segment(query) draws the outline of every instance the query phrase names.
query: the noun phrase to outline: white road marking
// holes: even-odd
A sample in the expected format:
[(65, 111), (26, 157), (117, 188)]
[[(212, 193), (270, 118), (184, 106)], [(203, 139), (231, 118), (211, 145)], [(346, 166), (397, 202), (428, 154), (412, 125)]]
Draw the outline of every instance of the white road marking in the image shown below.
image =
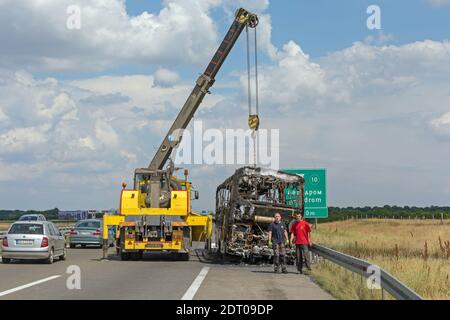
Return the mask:
[(182, 300), (193, 300), (194, 297), (200, 287), (208, 272), (210, 268), (208, 267), (203, 267), (202, 269), (189, 288), (186, 292), (181, 299)]
[(56, 275), (49, 277), (33, 282), (27, 284), (11, 289), (1, 292), (0, 293), (0, 297), (28, 288), (45, 282), (61, 277), (61, 275)]

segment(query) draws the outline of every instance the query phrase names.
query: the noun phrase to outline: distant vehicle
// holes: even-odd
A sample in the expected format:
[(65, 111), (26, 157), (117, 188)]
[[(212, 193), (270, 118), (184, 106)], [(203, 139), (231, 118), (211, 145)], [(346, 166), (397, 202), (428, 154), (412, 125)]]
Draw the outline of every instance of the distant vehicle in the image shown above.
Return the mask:
[(65, 238), (54, 224), (48, 221), (20, 221), (12, 223), (7, 233), (2, 240), (2, 262), (6, 264), (10, 263), (12, 259), (25, 260), (41, 260), (50, 264), (54, 262), (55, 257), (59, 257), (59, 260), (66, 260), (66, 255)]
[(40, 214), (26, 214), (28, 215), (24, 215), (19, 218), (18, 221), (46, 221), (46, 219), (44, 215)]
[[(89, 245), (94, 246), (102, 247), (103, 243), (103, 239), (102, 234), (103, 230), (102, 221), (98, 219), (87, 219), (78, 221), (74, 228), (70, 230), (69, 237), (69, 242), (70, 248), (74, 248), (78, 245), (81, 245), (83, 248)], [(111, 229), (108, 229), (110, 244), (111, 245), (113, 240), (115, 237)]]

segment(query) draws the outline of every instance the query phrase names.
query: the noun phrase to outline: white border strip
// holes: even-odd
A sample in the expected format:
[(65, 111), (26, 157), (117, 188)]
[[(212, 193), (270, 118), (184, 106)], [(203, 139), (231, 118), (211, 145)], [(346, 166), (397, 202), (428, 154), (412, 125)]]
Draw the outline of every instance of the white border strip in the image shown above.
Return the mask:
[(200, 287), (206, 276), (210, 268), (208, 267), (203, 267), (202, 269), (189, 288), (186, 292), (181, 299), (182, 300), (193, 300), (194, 297)]
[(0, 297), (28, 288), (45, 282), (61, 277), (61, 275), (56, 275), (46, 278), (27, 284), (11, 289), (1, 292), (0, 293)]

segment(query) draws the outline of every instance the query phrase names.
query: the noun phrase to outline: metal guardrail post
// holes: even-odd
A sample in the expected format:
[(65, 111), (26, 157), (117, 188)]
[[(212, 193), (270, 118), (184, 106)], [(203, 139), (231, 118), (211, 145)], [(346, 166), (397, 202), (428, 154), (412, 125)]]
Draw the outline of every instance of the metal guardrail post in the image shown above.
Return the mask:
[[(366, 278), (368, 278), (374, 274), (368, 272), (369, 267), (374, 266), (374, 265), (366, 261), (334, 250), (320, 245), (313, 244), (311, 250), (313, 252), (324, 258)], [(391, 294), (396, 300), (422, 300), (423, 298), (393, 276), (381, 268), (377, 266), (380, 271), (380, 281), (381, 287)], [(381, 293), (384, 299), (384, 292)]]

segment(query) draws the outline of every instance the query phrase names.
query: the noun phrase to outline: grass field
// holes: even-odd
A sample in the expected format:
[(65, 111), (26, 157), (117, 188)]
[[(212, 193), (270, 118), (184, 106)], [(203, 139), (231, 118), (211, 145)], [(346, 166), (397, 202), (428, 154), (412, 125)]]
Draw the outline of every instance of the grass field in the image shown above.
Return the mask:
[[(318, 230), (313, 231), (313, 240), (317, 243), (366, 260), (383, 268), (403, 282), (426, 299), (450, 299), (450, 221), (446, 220), (443, 224), (437, 220), (374, 220), (353, 220), (320, 224)], [(368, 290), (364, 280), (362, 286), (360, 277), (330, 262), (322, 262), (314, 267), (313, 274), (318, 283), (337, 298), (342, 299), (382, 299), (381, 290)], [(390, 298), (386, 294), (383, 298)]]

